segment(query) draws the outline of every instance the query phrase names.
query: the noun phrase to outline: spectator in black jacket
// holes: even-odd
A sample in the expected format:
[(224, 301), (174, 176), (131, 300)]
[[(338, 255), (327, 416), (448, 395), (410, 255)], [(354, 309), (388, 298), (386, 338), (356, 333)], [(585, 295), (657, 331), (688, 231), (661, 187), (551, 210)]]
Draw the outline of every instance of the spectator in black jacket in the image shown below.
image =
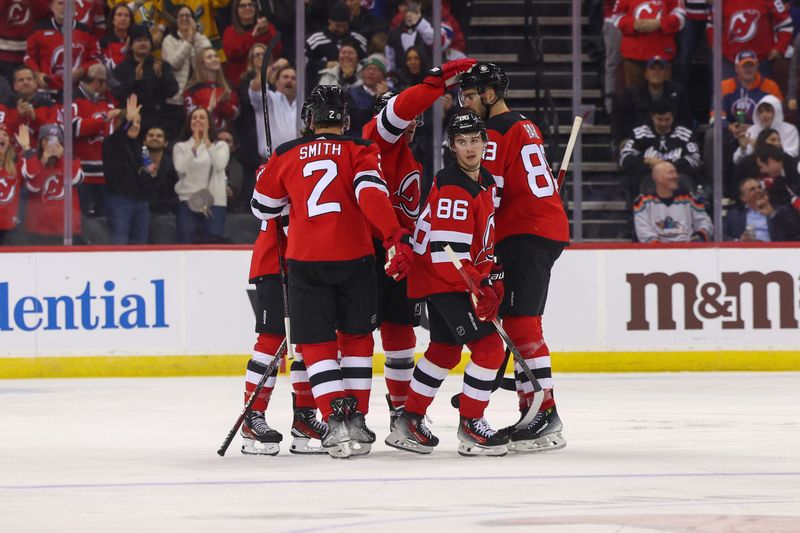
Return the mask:
[(367, 48), (367, 39), (359, 33), (350, 30), (350, 10), (342, 3), (337, 3), (330, 7), (328, 18), (328, 24), (326, 29), (312, 34), (306, 39), (305, 48), (305, 54), (307, 59), (306, 72), (306, 85), (308, 92), (316, 85), (320, 77), (319, 72), (324, 69), (334, 67), (338, 59), (339, 48), (344, 41), (355, 40), (358, 44), (359, 57), (365, 57)]
[(777, 207), (790, 204), (800, 191), (800, 169), (798, 169), (798, 160), (790, 156), (774, 145), (767, 144), (761, 150), (756, 152), (756, 162), (760, 173), (759, 177), (769, 197), (770, 202)]
[(156, 170), (154, 178), (154, 191), (150, 201), (150, 214), (176, 214), (178, 200), (174, 188), (178, 176), (173, 164), (171, 150), (169, 150), (169, 143), (164, 130), (156, 125), (145, 131), (144, 145)]
[(153, 42), (150, 32), (145, 25), (132, 26), (130, 33), (131, 45), (126, 59), (114, 69), (113, 74), (112, 93), (119, 102), (125, 101), (131, 94), (136, 94), (142, 107), (141, 112), (142, 126), (145, 131), (151, 127), (157, 125), (165, 128), (162, 117), (167, 105), (166, 100), (174, 96), (179, 91), (179, 85), (174, 75), (170, 64), (152, 56)]
[(617, 115), (619, 119), (619, 134), (623, 139), (629, 137), (632, 133), (633, 128), (649, 120), (653, 103), (658, 100), (669, 102), (669, 108), (672, 112), (676, 125), (692, 128), (692, 120), (691, 111), (687, 95), (684, 88), (670, 81), (668, 63), (663, 59), (657, 56), (649, 59), (644, 73), (645, 81), (639, 85), (626, 90), (620, 111)]
[(726, 241), (739, 241), (748, 242), (757, 241), (768, 242), (776, 240), (774, 233), (774, 223), (776, 212), (770, 201), (761, 183), (756, 177), (742, 179), (738, 186), (740, 203), (729, 210), (725, 218), (723, 229), (723, 236)]
[(107, 203), (108, 222), (113, 245), (147, 244), (149, 229), (149, 201), (153, 193), (156, 170), (154, 163), (143, 160), (143, 151), (139, 136), (141, 129), (141, 116), (136, 94), (132, 94), (127, 100), (124, 125), (103, 140), (103, 165), (106, 173), (108, 190)]

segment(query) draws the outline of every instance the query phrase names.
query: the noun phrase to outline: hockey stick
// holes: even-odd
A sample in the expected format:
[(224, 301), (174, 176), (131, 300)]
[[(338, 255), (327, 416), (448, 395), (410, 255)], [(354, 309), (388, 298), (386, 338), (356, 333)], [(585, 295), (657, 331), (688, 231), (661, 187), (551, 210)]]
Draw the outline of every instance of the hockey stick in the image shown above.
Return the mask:
[[(533, 397), (526, 413), (516, 425), (516, 429), (527, 427), (533, 420), (542, 404), (544, 397), (544, 392), (541, 386), (524, 359), (502, 326), (499, 320), (496, 317), (492, 319), (492, 323), (505, 344), (512, 354), (516, 362), (521, 368), (523, 372), (530, 382), (534, 390)], [(477, 298), (479, 291), (472, 279), (464, 270), (461, 262), (449, 244), (445, 244), (444, 249), (455, 267), (467, 285), (469, 289), (473, 302), (477, 303)]]
[[(282, 215), (277, 218), (276, 230), (277, 232), (277, 247), (283, 300), (284, 314), (284, 325), (289, 357), (294, 360), (294, 353), (291, 341), (289, 312), (288, 303), (288, 284), (285, 267), (285, 259), (282, 252), (282, 245), (284, 236), (282, 226)], [(272, 144), (270, 126), (267, 87), (267, 65), (273, 49), (281, 37), (281, 33), (277, 32), (275, 36), (271, 39), (266, 48), (260, 71), (261, 77), (261, 90), (263, 118), (265, 133), (265, 137), (267, 152), (267, 160), (272, 156)]]
[[(516, 391), (515, 380), (512, 378), (506, 378), (504, 374), (511, 354), (510, 350), (506, 347), (504, 360), (497, 372), (497, 374), (493, 383), (491, 392), (493, 393), (499, 389), (511, 391)], [(457, 409), (460, 407), (460, 392), (451, 396), (451, 406)]]
[(561, 165), (560, 164), (557, 180), (557, 190), (560, 191), (563, 185), (576, 141), (579, 133), (582, 126), (583, 118), (582, 116), (575, 116), (570, 135)]
[(258, 395), (263, 388), (270, 375), (275, 371), (279, 362), (285, 353), (287, 346), (287, 338), (284, 338), (273, 359), (267, 367), (262, 377), (251, 394), (244, 408), (231, 429), (217, 452), (219, 456), (223, 457), (245, 418), (249, 414)]

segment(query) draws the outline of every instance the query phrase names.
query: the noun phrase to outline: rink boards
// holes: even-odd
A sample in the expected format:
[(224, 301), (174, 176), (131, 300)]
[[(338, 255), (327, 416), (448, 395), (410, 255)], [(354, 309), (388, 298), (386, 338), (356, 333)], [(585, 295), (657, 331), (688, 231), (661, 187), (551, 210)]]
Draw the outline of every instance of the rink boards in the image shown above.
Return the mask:
[[(230, 248), (91, 248), (0, 251), (0, 377), (132, 376), (240, 374), (254, 340), (253, 288), (247, 281), (251, 251), (244, 247)], [(800, 245), (708, 246), (625, 246), (585, 245), (568, 248), (555, 266), (544, 322), (545, 334), (556, 371), (800, 370)], [(429, 339), (426, 328), (417, 328), (417, 353), (423, 352)], [(382, 356), (377, 356), (374, 364), (376, 372), (382, 372)], [(376, 334), (376, 352), (382, 351)]]

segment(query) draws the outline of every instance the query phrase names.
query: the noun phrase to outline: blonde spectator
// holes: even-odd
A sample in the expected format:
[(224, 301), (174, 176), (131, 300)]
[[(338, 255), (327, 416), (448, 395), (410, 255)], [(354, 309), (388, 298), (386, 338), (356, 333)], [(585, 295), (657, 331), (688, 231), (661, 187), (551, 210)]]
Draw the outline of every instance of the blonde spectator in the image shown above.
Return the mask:
[(223, 73), (220, 60), (216, 51), (210, 47), (198, 50), (195, 60), (193, 73), (184, 93), (184, 106), (188, 114), (199, 106), (210, 111), (216, 130), (227, 129), (228, 125), (235, 119), (238, 113), (237, 96), (232, 91)]

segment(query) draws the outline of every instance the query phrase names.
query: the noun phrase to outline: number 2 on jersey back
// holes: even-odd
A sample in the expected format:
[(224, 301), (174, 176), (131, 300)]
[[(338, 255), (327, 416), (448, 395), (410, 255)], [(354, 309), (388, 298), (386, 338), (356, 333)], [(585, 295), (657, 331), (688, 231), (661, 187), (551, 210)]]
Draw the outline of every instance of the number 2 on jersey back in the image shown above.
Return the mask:
[[(556, 190), (554, 180), (546, 161), (541, 144), (528, 144), (523, 147), (521, 151), (521, 156), (523, 164), (527, 173), (527, 178), (529, 186), (533, 194), (538, 198), (544, 198), (552, 196)], [(540, 185), (540, 181), (545, 182)]]
[(331, 185), (338, 173), (337, 165), (333, 160), (325, 159), (326, 160), (313, 161), (306, 164), (303, 168), (303, 174), (304, 178), (311, 177), (315, 172), (322, 171), (325, 172), (313, 188), (308, 198), (307, 203), (308, 217), (310, 218), (328, 213), (341, 212), (342, 208), (340, 202), (333, 202), (319, 203), (322, 195), (326, 188)]

